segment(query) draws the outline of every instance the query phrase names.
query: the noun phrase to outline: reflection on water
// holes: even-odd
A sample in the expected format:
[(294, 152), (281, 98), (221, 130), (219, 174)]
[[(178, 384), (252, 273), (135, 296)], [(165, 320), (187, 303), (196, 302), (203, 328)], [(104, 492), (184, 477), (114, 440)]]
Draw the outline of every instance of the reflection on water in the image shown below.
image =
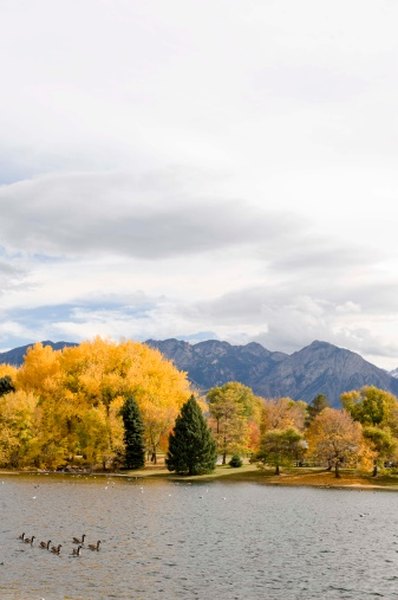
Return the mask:
[[(140, 599), (151, 600), (166, 599), (277, 600), (397, 598), (396, 584), (398, 580), (398, 493), (272, 487), (242, 483), (181, 484), (160, 481), (51, 476), (10, 476), (0, 479), (0, 596), (1, 600), (55, 600)], [(81, 557), (72, 556), (72, 537), (87, 534)], [(50, 539), (54, 545), (62, 544), (60, 556), (39, 548), (39, 541)], [(38, 538), (32, 547), (17, 539), (23, 531)], [(100, 552), (88, 550), (87, 544), (103, 540)]]

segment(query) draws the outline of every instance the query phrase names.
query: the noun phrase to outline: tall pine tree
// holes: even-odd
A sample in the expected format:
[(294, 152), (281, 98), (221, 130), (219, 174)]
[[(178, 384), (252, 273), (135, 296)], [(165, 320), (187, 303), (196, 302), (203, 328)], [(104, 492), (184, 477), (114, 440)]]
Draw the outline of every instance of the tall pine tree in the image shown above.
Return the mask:
[(169, 447), (166, 462), (169, 471), (175, 471), (180, 474), (196, 475), (211, 472), (215, 467), (217, 457), (216, 450), (216, 445), (198, 404), (192, 395), (187, 402), (183, 405), (180, 413), (176, 420), (174, 430), (169, 436)]
[(15, 388), (9, 375), (6, 375), (0, 378), (0, 396), (4, 395), (11, 392), (15, 392)]
[(143, 467), (145, 463), (144, 427), (138, 406), (133, 396), (129, 395), (126, 399), (121, 410), (121, 415), (123, 420), (124, 426), (125, 460), (125, 467), (128, 469), (138, 469)]

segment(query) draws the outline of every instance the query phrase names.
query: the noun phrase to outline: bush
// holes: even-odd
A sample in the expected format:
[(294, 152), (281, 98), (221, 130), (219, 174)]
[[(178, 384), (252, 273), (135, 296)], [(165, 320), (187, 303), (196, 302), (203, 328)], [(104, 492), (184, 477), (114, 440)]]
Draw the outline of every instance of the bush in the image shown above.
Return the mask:
[(242, 466), (243, 463), (241, 458), (240, 457), (240, 456), (235, 454), (235, 455), (232, 456), (229, 462), (229, 465), (234, 468), (238, 468)]

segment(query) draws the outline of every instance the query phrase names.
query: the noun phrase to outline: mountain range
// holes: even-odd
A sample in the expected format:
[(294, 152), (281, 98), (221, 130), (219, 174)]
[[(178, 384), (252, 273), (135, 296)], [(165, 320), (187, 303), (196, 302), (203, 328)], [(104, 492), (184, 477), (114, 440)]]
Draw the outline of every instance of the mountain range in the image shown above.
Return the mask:
[(269, 398), (285, 396), (309, 402), (319, 393), (325, 394), (332, 405), (339, 406), (341, 392), (360, 388), (365, 385), (372, 385), (398, 395), (398, 379), (387, 372), (366, 361), (358, 354), (322, 341), (314, 341), (308, 346), (290, 355), (280, 352), (271, 352), (256, 342), (241, 346), (235, 346), (225, 342), (213, 340), (200, 342), (194, 345), (174, 339), (164, 341), (148, 340), (147, 344), (160, 350), (164, 356), (172, 360), (179, 369), (186, 371), (192, 382), (203, 391), (233, 379), (249, 386), (258, 395)]
[[(280, 352), (271, 352), (259, 344), (253, 342), (246, 345), (232, 345), (224, 341), (212, 340), (204, 341), (194, 344), (175, 339), (147, 340), (146, 344), (159, 350), (164, 356), (172, 361), (178, 369), (186, 371), (191, 382), (202, 391), (229, 381), (238, 381), (252, 388), (256, 394), (269, 398), (285, 396), (309, 402), (319, 393), (325, 394), (332, 405), (339, 406), (339, 399), (342, 392), (360, 388), (365, 385), (372, 385), (398, 395), (398, 380), (394, 371), (389, 373), (366, 361), (358, 354), (323, 341), (316, 341), (291, 355)], [(21, 365), (27, 350), (31, 344), (0, 353), (0, 363), (9, 363), (17, 366)], [(78, 344), (70, 342), (59, 342), (43, 341), (42, 345), (48, 345), (57, 350)]]

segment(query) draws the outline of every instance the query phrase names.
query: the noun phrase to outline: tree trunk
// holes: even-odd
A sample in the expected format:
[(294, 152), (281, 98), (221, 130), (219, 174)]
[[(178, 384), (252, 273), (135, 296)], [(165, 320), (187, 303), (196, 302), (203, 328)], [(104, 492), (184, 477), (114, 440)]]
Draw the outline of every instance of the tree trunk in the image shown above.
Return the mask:
[(374, 462), (373, 470), (372, 475), (372, 477), (377, 477), (378, 475), (378, 467), (377, 462)]
[(224, 435), (223, 440), (223, 448), (222, 461), (222, 465), (226, 465), (227, 454), (227, 450), (228, 446), (226, 435)]
[(275, 470), (275, 475), (278, 475), (279, 477), (280, 473), (280, 468), (279, 464), (277, 464)]
[(338, 461), (336, 461), (335, 466), (335, 478), (339, 478), (341, 477), (340, 475)]

